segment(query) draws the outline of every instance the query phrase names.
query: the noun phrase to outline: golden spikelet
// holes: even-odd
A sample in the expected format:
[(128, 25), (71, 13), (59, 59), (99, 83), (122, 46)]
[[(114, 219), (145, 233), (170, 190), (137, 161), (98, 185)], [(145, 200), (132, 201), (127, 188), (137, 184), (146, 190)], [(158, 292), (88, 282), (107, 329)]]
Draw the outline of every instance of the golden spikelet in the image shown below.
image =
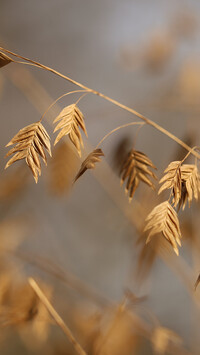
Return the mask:
[(173, 208), (169, 203), (168, 201), (165, 201), (154, 208), (147, 217), (146, 220), (147, 223), (144, 229), (144, 231), (151, 230), (147, 238), (146, 243), (147, 243), (151, 240), (152, 236), (161, 232), (167, 240), (172, 246), (176, 254), (179, 255), (179, 253), (177, 245), (181, 246), (181, 242), (180, 240), (181, 236), (180, 225), (179, 227), (179, 222), (176, 211)]
[(154, 183), (150, 180), (149, 176), (155, 179), (157, 179), (156, 175), (147, 167), (150, 167), (156, 170), (156, 168), (150, 159), (143, 153), (132, 149), (126, 156), (122, 165), (121, 172), (121, 183), (122, 185), (127, 177), (128, 179), (126, 184), (125, 193), (128, 193), (129, 190), (129, 201), (131, 201), (136, 190), (141, 180), (153, 189), (155, 189), (155, 187)]
[(65, 141), (63, 141), (55, 147), (54, 153), (50, 161), (49, 168), (48, 173), (49, 171), (49, 185), (50, 191), (54, 194), (58, 196), (62, 196), (69, 191), (72, 186), (72, 183), (79, 164), (79, 159), (69, 143)]
[(6, 163), (5, 169), (7, 168), (15, 162), (19, 160), (24, 159), (31, 170), (34, 177), (36, 184), (38, 180), (38, 174), (41, 175), (41, 166), (39, 156), (40, 155), (47, 166), (47, 159), (45, 153), (44, 146), (51, 157), (50, 137), (41, 123), (42, 122), (37, 122), (32, 124), (25, 127), (18, 132), (6, 146), (10, 146), (11, 145), (16, 144), (7, 154), (6, 156), (15, 155)]
[(83, 162), (81, 165), (80, 169), (77, 174), (75, 178), (75, 181), (83, 175), (86, 170), (90, 169), (94, 169), (95, 167), (95, 163), (100, 162), (101, 160), (100, 156), (104, 156), (104, 154), (100, 148), (98, 148), (91, 152)]
[(179, 203), (179, 209), (182, 205), (183, 210), (188, 200), (189, 208), (194, 195), (194, 197), (197, 201), (200, 190), (200, 182), (198, 170), (196, 165), (192, 164), (185, 164), (181, 165), (181, 161), (174, 161), (169, 164), (167, 168), (164, 172), (166, 173), (161, 179), (158, 183), (163, 183), (158, 192), (159, 195), (163, 190), (168, 189), (172, 189), (173, 201), (175, 208)]
[(0, 53), (0, 68), (8, 64), (13, 61), (10, 57), (5, 54), (1, 52)]
[(173, 189), (174, 206), (177, 206), (181, 198), (182, 185), (181, 176), (181, 161), (172, 161), (164, 171), (165, 175), (161, 178), (159, 182), (160, 184), (163, 183), (158, 192), (158, 194), (159, 194), (166, 189)]
[(195, 200), (198, 200), (198, 198), (200, 191), (200, 182), (198, 170), (196, 165), (190, 164), (185, 164), (181, 166), (181, 172), (182, 190), (182, 194), (181, 198), (179, 202), (179, 209), (182, 205), (182, 209), (184, 209), (187, 202), (188, 201), (189, 208), (194, 195)]
[(71, 104), (63, 109), (60, 113), (55, 119), (53, 123), (60, 121), (56, 126), (54, 130), (54, 132), (60, 130), (55, 140), (54, 145), (56, 145), (60, 140), (63, 136), (69, 135), (69, 137), (72, 142), (76, 148), (79, 155), (81, 156), (81, 151), (80, 147), (82, 146), (83, 148), (83, 143), (79, 128), (80, 127), (86, 135), (87, 137), (87, 133), (84, 121), (84, 117), (82, 113), (79, 109), (76, 104)]

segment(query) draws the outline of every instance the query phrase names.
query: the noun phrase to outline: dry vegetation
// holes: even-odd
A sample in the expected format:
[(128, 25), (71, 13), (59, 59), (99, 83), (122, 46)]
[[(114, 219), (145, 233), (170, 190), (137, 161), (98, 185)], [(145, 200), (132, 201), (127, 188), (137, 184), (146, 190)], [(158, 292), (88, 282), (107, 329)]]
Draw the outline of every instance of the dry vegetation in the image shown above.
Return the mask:
[[(192, 238), (192, 227), (187, 222), (187, 228), (179, 217), (184, 209), (199, 208), (198, 200), (200, 192), (199, 151), (197, 146), (192, 147), (161, 126), (129, 107), (85, 86), (46, 66), (0, 47), (0, 68), (11, 64), (16, 66), (24, 64), (41, 68), (79, 87), (81, 89), (65, 93), (50, 105), (39, 121), (21, 128), (6, 146), (15, 145), (7, 153), (7, 157), (13, 155), (6, 164), (5, 169), (20, 160), (25, 160), (36, 182), (42, 171), (40, 156), (47, 166), (50, 191), (58, 195), (63, 195), (89, 169), (95, 169), (97, 162), (100, 169), (104, 170), (102, 144), (112, 134), (130, 126), (144, 128), (150, 126), (174, 141), (182, 148), (180, 160), (170, 160), (157, 186), (157, 176), (162, 173), (160, 167), (155, 165), (145, 153), (136, 149), (140, 129), (135, 133), (132, 146), (125, 136), (115, 149), (113, 161), (118, 174), (119, 186), (125, 184), (125, 190), (130, 202), (135, 200), (134, 208), (129, 205), (130, 211), (140, 218), (130, 216), (122, 204), (120, 207), (133, 225), (138, 235), (138, 242), (141, 246), (139, 255), (137, 272), (141, 283), (147, 277), (158, 256), (175, 270), (179, 259), (184, 262), (179, 254), (181, 243), (191, 243), (191, 249), (200, 252), (200, 244), (196, 235)], [(145, 298), (138, 297), (129, 290), (126, 291), (120, 303), (116, 304), (102, 297), (80, 280), (57, 266), (52, 261), (40, 258), (35, 255), (23, 253), (18, 247), (25, 236), (19, 221), (14, 220), (6, 224), (5, 220), (0, 220), (1, 239), (0, 244), (0, 347), (4, 348), (13, 335), (17, 333), (28, 352), (55, 354), (103, 355), (140, 354), (193, 354), (192, 350), (188, 350), (180, 336), (174, 331), (163, 326), (151, 311), (141, 305)], [(79, 157), (84, 146), (80, 129), (87, 135), (85, 119), (77, 104), (89, 93), (98, 96), (132, 114), (133, 122), (118, 127), (106, 134), (79, 165)], [(21, 273), (19, 277), (15, 277), (15, 263), (12, 258), (20, 260), (25, 263), (34, 265), (39, 269), (57, 279), (95, 305), (94, 312), (89, 311), (81, 304), (78, 309), (71, 310), (69, 323), (64, 310), (61, 316), (51, 295), (57, 291), (41, 279), (36, 280)], [(173, 41), (169, 33), (162, 38), (152, 39), (142, 59), (150, 71), (161, 70), (174, 55), (176, 41), (184, 36), (184, 30), (189, 35), (181, 22)], [(16, 171), (12, 165), (9, 175), (0, 177), (0, 203), (10, 206), (28, 184), (28, 175), (24, 165), (20, 165)], [(47, 113), (62, 97), (79, 93), (80, 97), (75, 103), (69, 96), (72, 103), (62, 109), (59, 115), (54, 118), (52, 132), (47, 132), (43, 124)], [(188, 276), (184, 269), (177, 268), (180, 276), (184, 281), (191, 297), (199, 308), (200, 302), (198, 290), (200, 275), (196, 274), (196, 281)], [(47, 160), (46, 151), (51, 155), (50, 134), (59, 131), (55, 140), (51, 158)], [(66, 343), (60, 335), (51, 337), (56, 326), (62, 330), (66, 337)], [(8, 243), (9, 239), (14, 234), (14, 243)], [(168, 199), (161, 197), (169, 191)], [(13, 222), (15, 232), (9, 229)], [(146, 316), (140, 315), (141, 308)], [(135, 116), (142, 120), (135, 122)], [(149, 195), (148, 188), (154, 191)], [(147, 190), (142, 194), (143, 186)], [(167, 40), (167, 46), (162, 45)], [(156, 168), (158, 173), (153, 173)]]

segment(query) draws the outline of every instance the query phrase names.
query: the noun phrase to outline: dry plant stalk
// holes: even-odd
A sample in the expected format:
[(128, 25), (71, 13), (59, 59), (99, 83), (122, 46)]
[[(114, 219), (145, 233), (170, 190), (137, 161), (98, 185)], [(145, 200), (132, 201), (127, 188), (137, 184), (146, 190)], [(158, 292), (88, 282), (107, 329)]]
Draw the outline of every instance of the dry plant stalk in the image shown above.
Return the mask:
[(167, 200), (164, 202), (156, 206), (147, 217), (146, 220), (147, 223), (144, 229), (144, 231), (150, 230), (149, 234), (147, 238), (146, 243), (147, 243), (151, 240), (152, 236), (161, 232), (167, 240), (172, 246), (176, 254), (179, 255), (179, 253), (177, 245), (181, 246), (181, 240), (180, 242), (181, 234), (178, 217), (176, 212)]
[(86, 353), (81, 346), (74, 337), (67, 325), (65, 324), (63, 320), (46, 297), (36, 282), (33, 278), (29, 278), (29, 280), (28, 280), (30, 285), (37, 295), (41, 301), (45, 306), (50, 314), (53, 318), (57, 324), (61, 329), (67, 337), (71, 343), (74, 347), (74, 348), (79, 355), (87, 355)]
[(191, 147), (190, 147), (185, 143), (173, 134), (168, 131), (153, 121), (149, 119), (135, 110), (109, 97), (80, 83), (72, 79), (51, 68), (40, 63), (15, 53), (2, 47), (0, 47), (0, 51), (2, 51), (20, 59), (24, 61), (15, 61), (16, 63), (23, 64), (27, 64), (31, 66), (35, 66), (50, 72), (85, 90), (89, 93), (91, 93), (100, 97), (110, 102), (128, 112), (138, 117), (144, 122), (149, 125), (153, 127), (167, 136), (177, 143), (189, 152), (194, 156), (200, 159), (200, 155), (195, 151), (191, 151)]
[(79, 109), (76, 104), (71, 104), (63, 109), (60, 113), (55, 119), (53, 123), (59, 122), (56, 126), (54, 130), (54, 132), (60, 130), (55, 140), (54, 145), (56, 145), (60, 140), (63, 136), (69, 135), (69, 137), (72, 142), (76, 148), (79, 155), (81, 156), (81, 151), (80, 146), (84, 147), (83, 146), (83, 143), (79, 128), (80, 127), (86, 135), (87, 137), (87, 133), (84, 121), (84, 117), (82, 113)]
[(95, 163), (100, 162), (101, 160), (100, 156), (104, 156), (104, 154), (100, 148), (96, 148), (98, 149), (93, 150), (87, 157), (83, 162), (81, 165), (80, 169), (77, 174), (75, 178), (75, 181), (81, 177), (85, 172), (86, 170), (90, 169), (94, 169), (95, 167)]
[(38, 154), (41, 156), (45, 164), (47, 165), (47, 159), (45, 153), (44, 146), (51, 157), (50, 137), (47, 132), (43, 126), (40, 121), (29, 125), (20, 130), (11, 140), (6, 146), (10, 146), (11, 145), (16, 144), (7, 154), (6, 156), (15, 155), (6, 163), (5, 169), (7, 168), (15, 162), (19, 160), (24, 159), (31, 170), (36, 183), (37, 183), (38, 179), (38, 174), (41, 175), (41, 165)]
[(131, 201), (136, 190), (141, 180), (153, 189), (155, 189), (155, 187), (154, 183), (150, 180), (149, 176), (155, 179), (157, 179), (156, 175), (147, 167), (150, 167), (156, 170), (156, 168), (150, 159), (143, 153), (132, 149), (127, 155), (124, 160), (122, 165), (120, 174), (122, 175), (121, 178), (121, 183), (122, 185), (127, 177), (128, 179), (126, 184), (125, 193), (128, 193), (129, 190), (129, 201)]

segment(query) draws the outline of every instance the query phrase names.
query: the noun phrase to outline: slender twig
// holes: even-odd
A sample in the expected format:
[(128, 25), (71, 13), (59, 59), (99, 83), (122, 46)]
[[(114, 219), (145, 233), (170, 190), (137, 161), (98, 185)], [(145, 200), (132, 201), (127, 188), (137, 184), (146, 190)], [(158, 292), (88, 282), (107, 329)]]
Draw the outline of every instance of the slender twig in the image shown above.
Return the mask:
[(143, 125), (146, 123), (136, 122), (132, 122), (130, 123), (129, 123), (119, 126), (112, 130), (103, 137), (96, 146), (96, 148), (94, 149), (96, 149), (102, 144), (104, 140), (108, 138), (110, 135), (119, 130), (126, 127), (133, 125)]
[(73, 346), (77, 353), (77, 354), (82, 355), (87, 355), (86, 353), (81, 346), (74, 337), (71, 331), (57, 312), (53, 306), (49, 301), (34, 279), (33, 278), (29, 278), (28, 280), (30, 285), (33, 289), (36, 294), (40, 300), (44, 305), (57, 324), (61, 329), (67, 337)]
[(198, 150), (200, 149), (198, 146), (194, 146), (194, 147), (190, 149), (190, 150), (186, 155), (181, 162), (181, 164), (184, 162), (193, 151)]
[[(53, 102), (47, 109), (43, 114), (41, 117), (40, 122), (41, 122), (44, 117), (47, 113), (58, 101), (64, 97), (75, 93), (79, 93), (86, 92), (84, 95), (84, 97), (87, 93), (86, 90), (76, 90), (69, 92), (65, 93), (60, 96), (54, 101)], [(83, 96), (83, 95), (77, 100), (76, 105), (78, 101), (79, 102), (81, 98), (82, 100)]]
[[(8, 53), (15, 57), (19, 58), (27, 62), (28, 63), (20, 62), (20, 64), (25, 64), (30, 63), (30, 64), (42, 69), (46, 70), (70, 82), (75, 85), (80, 87), (85, 90), (94, 94), (104, 99), (125, 110), (133, 114), (138, 117), (146, 123), (164, 134), (170, 138), (181, 146), (188, 151), (190, 151), (191, 147), (189, 146), (180, 139), (161, 126), (146, 117), (135, 110), (103, 94), (84, 85), (59, 72), (54, 69), (44, 65), (40, 63), (15, 53), (0, 46), (0, 50), (6, 53)], [(200, 159), (200, 155), (195, 151), (191, 151), (191, 155), (192, 154), (199, 159)]]

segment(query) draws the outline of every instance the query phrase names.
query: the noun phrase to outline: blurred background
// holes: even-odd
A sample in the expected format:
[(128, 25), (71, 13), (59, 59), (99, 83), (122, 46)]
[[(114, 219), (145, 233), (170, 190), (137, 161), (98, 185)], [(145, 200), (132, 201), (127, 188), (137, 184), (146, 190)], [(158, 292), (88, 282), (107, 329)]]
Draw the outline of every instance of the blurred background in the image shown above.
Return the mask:
[[(130, 205), (120, 184), (119, 167), (123, 154), (131, 148), (136, 136), (136, 127), (124, 128), (110, 136), (102, 145), (105, 156), (94, 171), (88, 171), (72, 186), (73, 180), (83, 160), (106, 133), (118, 126), (132, 121), (133, 115), (90, 93), (80, 101), (79, 106), (85, 117), (88, 139), (84, 138), (85, 149), (80, 159), (67, 139), (52, 149), (53, 157), (48, 159), (48, 167), (42, 166), (42, 175), (36, 185), (30, 171), (23, 163), (18, 162), (5, 171), (6, 156), (8, 149), (4, 147), (21, 128), (39, 120), (50, 104), (63, 93), (78, 89), (74, 85), (46, 71), (24, 65), (11, 63), (0, 70), (0, 112), (1, 116), (0, 141), (1, 146), (0, 167), (0, 321), (2, 328), (0, 335), (1, 354), (76, 354), (72, 346), (43, 309), (37, 308), (37, 318), (30, 319), (25, 315), (28, 311), (33, 297), (27, 282), (27, 276), (35, 277), (59, 313), (64, 319), (88, 354), (200, 354), (199, 330), (200, 320), (199, 312), (200, 294), (198, 289), (194, 293), (194, 285), (200, 270), (199, 213), (198, 203), (180, 214), (183, 242), (179, 257), (165, 244), (159, 249), (157, 239), (146, 247), (142, 230), (146, 216), (158, 201), (157, 195), (141, 183)], [(53, 68), (79, 82), (119, 101), (158, 123), (191, 146), (198, 145), (199, 137), (200, 53), (200, 1), (118, 0), (58, 0), (54, 1), (0, 0), (0, 32), (1, 46)], [(136, 148), (149, 156), (158, 169), (158, 179), (171, 160), (182, 160), (186, 152), (170, 139), (149, 126), (144, 126), (137, 135)], [(81, 94), (74, 94), (60, 100), (46, 115), (44, 125), (51, 137), (52, 147), (54, 139), (52, 121), (64, 107), (76, 101)]]

